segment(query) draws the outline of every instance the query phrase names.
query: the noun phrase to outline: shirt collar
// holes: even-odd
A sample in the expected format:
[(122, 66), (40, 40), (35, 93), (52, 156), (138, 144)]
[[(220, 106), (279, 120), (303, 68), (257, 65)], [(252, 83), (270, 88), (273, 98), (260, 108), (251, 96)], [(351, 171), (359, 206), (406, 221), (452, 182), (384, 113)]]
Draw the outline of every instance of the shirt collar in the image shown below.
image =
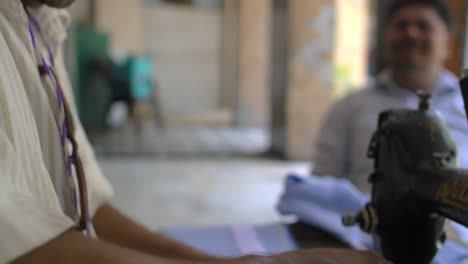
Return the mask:
[[(441, 95), (447, 93), (453, 92), (458, 90), (459, 88), (458, 78), (452, 73), (444, 68), (440, 73), (434, 85), (433, 94), (435, 96)], [(414, 96), (414, 93), (397, 85), (391, 78), (391, 72), (388, 68), (379, 74), (376, 79), (377, 86), (382, 88), (396, 96), (403, 97), (407, 97)]]
[[(67, 28), (70, 23), (70, 17), (67, 11), (63, 9), (56, 9), (45, 6), (30, 10), (32, 14), (36, 16), (43, 30), (44, 35), (53, 47), (57, 47), (63, 43), (67, 36)], [(4, 14), (12, 23), (12, 25), (27, 26), (27, 16), (24, 10), (23, 5), (20, 0), (0, 0), (0, 13)]]

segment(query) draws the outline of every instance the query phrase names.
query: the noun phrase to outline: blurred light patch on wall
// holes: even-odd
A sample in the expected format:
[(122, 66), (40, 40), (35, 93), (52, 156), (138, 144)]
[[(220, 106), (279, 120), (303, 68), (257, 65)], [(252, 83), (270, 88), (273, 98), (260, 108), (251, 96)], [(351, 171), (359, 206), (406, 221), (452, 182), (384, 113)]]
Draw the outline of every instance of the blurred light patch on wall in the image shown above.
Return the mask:
[(289, 72), (289, 80), (287, 88), (286, 143), (286, 157), (296, 160), (308, 160), (313, 156), (314, 148), (314, 143), (324, 115), (330, 106), (340, 97), (365, 83), (366, 78), (368, 43), (368, 19), (369, 15), (368, 0), (313, 0), (294, 0), (289, 2), (289, 46), (290, 51)]
[(335, 30), (333, 72), (334, 92), (334, 96), (338, 98), (345, 95), (353, 90), (363, 87), (367, 81), (368, 61), (368, 54), (369, 50), (368, 46), (369, 26), (369, 0), (335, 0), (336, 23)]
[(314, 143), (322, 116), (332, 102), (333, 88), (332, 84), (333, 56), (333, 38), (335, 30), (335, 7), (333, 1), (325, 0), (295, 0), (289, 2), (289, 45), (290, 53), (288, 65), (289, 69), (289, 75), (287, 87), (286, 120), (287, 135), (286, 144), (287, 148), (285, 152), (287, 158), (295, 160), (310, 160), (312, 156)]

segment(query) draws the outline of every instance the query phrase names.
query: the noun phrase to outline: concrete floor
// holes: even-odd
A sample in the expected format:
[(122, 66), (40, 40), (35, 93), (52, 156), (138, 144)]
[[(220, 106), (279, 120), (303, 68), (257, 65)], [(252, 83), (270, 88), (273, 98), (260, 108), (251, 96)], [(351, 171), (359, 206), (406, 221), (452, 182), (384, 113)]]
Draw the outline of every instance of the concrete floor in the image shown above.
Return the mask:
[(169, 126), (164, 129), (158, 128), (153, 122), (144, 122), (139, 128), (130, 124), (122, 128), (106, 132), (94, 133), (90, 135), (91, 140), (97, 153), (104, 155), (138, 155), (158, 157), (171, 157), (208, 155), (215, 156), (246, 155), (254, 155), (262, 153), (269, 149), (270, 137), (268, 133), (265, 129), (257, 128), (238, 128), (218, 126), (205, 127), (203, 126)]
[(173, 227), (214, 226), (230, 224), (246, 224), (269, 223), (282, 219), (275, 211), (275, 204), (280, 194), (284, 177), (290, 172), (303, 173), (308, 172), (308, 164), (300, 162), (289, 162), (275, 161), (256, 158), (217, 159), (209, 158), (150, 159), (134, 158), (100, 158), (101, 164), (105, 173), (114, 187), (116, 194), (113, 202), (115, 206), (147, 226), (154, 230), (164, 227)]

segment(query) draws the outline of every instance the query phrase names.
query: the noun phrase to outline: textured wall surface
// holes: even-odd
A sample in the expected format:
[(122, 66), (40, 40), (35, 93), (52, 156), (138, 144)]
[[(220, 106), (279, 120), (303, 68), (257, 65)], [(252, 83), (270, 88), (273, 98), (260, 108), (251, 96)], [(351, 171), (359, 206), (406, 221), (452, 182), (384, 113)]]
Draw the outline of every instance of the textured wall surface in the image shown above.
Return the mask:
[(237, 118), (241, 126), (257, 126), (264, 127), (268, 126), (270, 117), (269, 110), (269, 96), (270, 92), (269, 79), (271, 48), (270, 40), (271, 28), (271, 12), (272, 4), (271, 0), (240, 0), (240, 43), (239, 82), (238, 104)]
[(333, 72), (334, 90), (334, 96), (341, 97), (354, 90), (363, 87), (367, 81), (369, 50), (369, 35), (370, 30), (369, 19), (369, 11), (370, 13), (369, 1), (335, 0), (336, 12), (336, 27), (334, 43), (334, 68)]
[(221, 107), (221, 101), (222, 47), (221, 43), (222, 37), (222, 20), (221, 11), (217, 9), (200, 9), (175, 5), (152, 5), (146, 7), (144, 13), (145, 48), (147, 52), (155, 61), (155, 75), (158, 82), (160, 95), (165, 113), (192, 114), (204, 114), (218, 111)]
[(367, 80), (368, 38), (369, 30), (369, 1), (339, 0), (332, 1), (322, 0), (313, 1), (303, 0), (289, 1), (289, 41), (290, 45), (289, 82), (287, 93), (287, 157), (291, 159), (308, 160), (313, 156), (314, 146), (324, 115), (335, 101), (353, 90), (363, 86)]
[(334, 6), (331, 1), (323, 0), (295, 0), (289, 2), (289, 27), (290, 49), (289, 76), (287, 107), (287, 157), (291, 159), (299, 159), (306, 160), (311, 158), (315, 139), (322, 117), (332, 100), (332, 87), (333, 37), (335, 28), (334, 23)]
[(114, 46), (127, 52), (138, 54), (144, 54), (143, 35), (143, 0), (95, 0), (95, 15), (94, 22), (97, 29), (107, 32), (111, 34)]

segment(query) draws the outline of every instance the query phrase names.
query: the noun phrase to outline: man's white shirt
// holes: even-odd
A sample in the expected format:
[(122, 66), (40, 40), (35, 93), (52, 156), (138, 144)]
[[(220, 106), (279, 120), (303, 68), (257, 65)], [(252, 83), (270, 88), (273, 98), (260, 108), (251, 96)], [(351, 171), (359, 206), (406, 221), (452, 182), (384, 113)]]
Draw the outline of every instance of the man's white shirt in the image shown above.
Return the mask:
[[(38, 71), (36, 55), (30, 39), (27, 17), (20, 0), (0, 0), (0, 7), (0, 263), (6, 263), (46, 243), (72, 227), (74, 223), (73, 217), (77, 213), (73, 204), (72, 193), (65, 168), (66, 164), (60, 139), (57, 102), (52, 82), (42, 79)], [(108, 202), (112, 195), (112, 188), (103, 175), (97, 163), (92, 149), (76, 115), (76, 108), (73, 102), (73, 94), (60, 52), (60, 47), (66, 37), (66, 28), (69, 22), (69, 16), (66, 11), (43, 7), (33, 11), (42, 27), (46, 38), (52, 46), (57, 56), (56, 71), (61, 81), (65, 96), (73, 107), (77, 130), (76, 137), (87, 180), (89, 206), (91, 217), (103, 205)], [(45, 45), (38, 39), (40, 51), (46, 54)]]

